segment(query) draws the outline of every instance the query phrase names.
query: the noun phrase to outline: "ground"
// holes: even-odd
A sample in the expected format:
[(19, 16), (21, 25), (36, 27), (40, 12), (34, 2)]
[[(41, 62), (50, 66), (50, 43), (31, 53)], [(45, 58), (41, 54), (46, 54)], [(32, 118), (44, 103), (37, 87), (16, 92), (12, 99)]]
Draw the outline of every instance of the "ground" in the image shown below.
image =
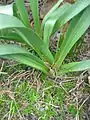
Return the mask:
[[(89, 81), (88, 76), (90, 76), (90, 71), (85, 71), (78, 73), (70, 74), (62, 76), (57, 76), (53, 78), (52, 77), (48, 77), (44, 78), (45, 77), (41, 76), (41, 72), (35, 70), (30, 67), (28, 67), (24, 65), (19, 64), (13, 61), (4, 60), (0, 60), (0, 116), (1, 120), (86, 120), (90, 120), (90, 85)], [(81, 48), (77, 46), (76, 53), (76, 55), (72, 56), (72, 59), (77, 60), (90, 59), (90, 29), (88, 29), (86, 36), (84, 39), (83, 43)], [(53, 43), (53, 47), (54, 45), (55, 46), (54, 42)], [(67, 59), (69, 59), (68, 56)], [(78, 118), (79, 115), (79, 119)]]

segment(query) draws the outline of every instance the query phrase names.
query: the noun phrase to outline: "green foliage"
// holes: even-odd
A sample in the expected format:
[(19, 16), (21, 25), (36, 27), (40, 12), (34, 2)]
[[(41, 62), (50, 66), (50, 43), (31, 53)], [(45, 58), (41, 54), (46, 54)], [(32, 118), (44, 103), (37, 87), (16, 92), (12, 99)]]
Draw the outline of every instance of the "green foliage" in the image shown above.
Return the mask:
[(16, 2), (16, 6), (19, 12), (21, 20), (25, 25), (26, 27), (30, 27), (30, 24), (27, 11), (24, 4), (24, 0), (22, 0), (22, 2), (19, 0), (14, 1)]
[(69, 106), (68, 104), (68, 110), (71, 114), (72, 112), (72, 114), (75, 118), (77, 111), (77, 110), (75, 106), (70, 104)]
[(31, 8), (34, 21), (34, 28), (36, 32), (37, 32), (40, 37), (42, 36), (41, 28), (39, 16), (39, 11), (38, 4), (38, 0), (29, 0), (30, 2), (30, 8)]
[[(72, 5), (68, 3), (66, 3), (63, 5), (59, 7), (60, 3), (64, 0), (59, 0), (56, 4), (48, 13), (45, 17), (41, 25), (40, 23), (38, 5), (38, 0), (32, 1), (34, 0), (30, 0), (30, 6), (31, 8), (34, 21), (34, 29), (33, 31), (33, 26), (31, 27), (28, 17), (28, 14), (24, 4), (24, 0), (16, 0), (14, 9), (13, 11), (15, 16), (12, 16), (12, 14), (6, 15), (10, 12), (11, 14), (12, 9), (9, 9), (9, 12), (2, 12), (0, 15), (0, 38), (4, 39), (4, 40), (8, 39), (12, 41), (13, 40), (20, 43), (24, 44), (28, 47), (32, 48), (33, 50), (36, 54), (31, 53), (23, 48), (21, 47), (16, 46), (12, 44), (9, 46), (8, 44), (9, 49), (7, 49), (7, 45), (1, 45), (0, 52), (0, 57), (2, 58), (13, 59), (21, 63), (28, 65), (37, 69), (41, 71), (47, 75), (53, 75), (55, 74), (54, 70), (58, 74), (66, 73), (71, 72), (78, 71), (82, 71), (90, 68), (90, 60), (83, 61), (79, 62), (74, 62), (63, 65), (65, 59), (67, 55), (71, 50), (73, 47), (81, 37), (86, 31), (88, 28), (90, 24), (90, 14), (89, 16), (90, 8), (90, 1), (88, 0), (78, 0)], [(60, 46), (56, 51), (56, 55), (53, 55), (52, 51), (49, 50), (49, 44), (51, 36), (52, 35), (59, 29), (61, 29), (64, 24), (68, 22), (69, 21), (70, 22), (69, 26), (66, 32), (64, 39), (63, 38), (62, 43)], [(3, 7), (0, 7), (1, 10), (3, 10)], [(18, 10), (18, 12), (17, 13), (14, 11)], [(8, 34), (7, 32), (8, 29)]]

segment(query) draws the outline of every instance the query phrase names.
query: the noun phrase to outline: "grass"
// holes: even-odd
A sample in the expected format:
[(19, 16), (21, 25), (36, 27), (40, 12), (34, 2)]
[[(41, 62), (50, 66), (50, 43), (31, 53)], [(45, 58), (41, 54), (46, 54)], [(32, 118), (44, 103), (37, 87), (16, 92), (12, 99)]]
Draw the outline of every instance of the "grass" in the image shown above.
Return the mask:
[[(0, 92), (1, 92), (0, 99), (0, 116), (1, 120), (6, 120), (10, 118), (12, 120), (17, 120), (18, 118), (22, 118), (26, 116), (26, 118), (29, 116), (35, 116), (39, 118), (41, 119), (39, 120), (48, 120), (55, 117), (56, 118), (62, 120), (65, 114), (64, 107), (65, 102), (66, 94), (62, 87), (61, 87), (56, 83), (58, 82), (53, 81), (49, 78), (47, 78), (43, 81), (40, 80), (40, 73), (39, 73), (33, 69), (34, 70), (27, 70), (23, 71), (22, 69), (28, 69), (24, 66), (20, 65), (18, 65), (15, 63), (13, 63), (12, 67), (10, 64), (8, 67), (7, 63), (4, 63), (3, 70), (1, 70), (8, 74), (3, 75), (2, 73), (0, 76), (1, 81), (1, 85)], [(68, 91), (74, 87), (76, 85), (72, 82), (70, 82), (64, 84), (64, 88)], [(12, 65), (12, 62), (11, 63)]]
[[(46, 78), (45, 80), (41, 81), (40, 78), (41, 73), (38, 72), (33, 69), (29, 68), (27, 68), (24, 66), (16, 64), (11, 62), (12, 66), (10, 64), (9, 67), (7, 63), (8, 62), (4, 63), (2, 71), (9, 74), (2, 75), (4, 74), (0, 74), (1, 84), (0, 93), (1, 91), (0, 100), (0, 116), (1, 120), (8, 120), (6, 119), (12, 120), (23, 119), (31, 118), (32, 116), (37, 118), (41, 120), (52, 120), (50, 119), (55, 118), (58, 120), (64, 120), (66, 115), (68, 118), (68, 114), (71, 118), (75, 118), (77, 111), (76, 104), (72, 97), (68, 92), (76, 86), (76, 81), (74, 80), (67, 81), (62, 82), (62, 81), (59, 77), (56, 81), (54, 81), (50, 78)], [(23, 69), (28, 69), (26, 70), (21, 70)], [(62, 83), (62, 85), (58, 83)], [(71, 97), (71, 101), (70, 99)]]

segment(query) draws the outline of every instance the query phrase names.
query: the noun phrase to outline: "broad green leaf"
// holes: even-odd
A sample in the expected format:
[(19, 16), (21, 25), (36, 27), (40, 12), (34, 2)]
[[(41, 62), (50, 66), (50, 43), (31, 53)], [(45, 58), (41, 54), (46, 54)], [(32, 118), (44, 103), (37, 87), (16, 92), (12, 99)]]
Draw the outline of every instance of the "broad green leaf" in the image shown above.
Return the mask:
[(20, 54), (16, 55), (11, 55), (12, 58), (18, 62), (28, 65), (39, 70), (40, 70), (46, 74), (48, 74), (49, 69), (48, 69), (42, 61), (37, 57), (31, 54), (29, 55), (24, 54), (26, 55), (20, 55), (22, 54), (18, 55)]
[[(18, 28), (18, 27), (25, 27), (24, 24), (18, 19), (16, 17), (13, 16), (10, 16), (10, 15), (0, 14), (0, 37), (1, 39), (15, 40), (19, 42), (23, 42), (23, 43), (26, 43), (24, 42), (25, 41), (20, 38), (20, 36), (19, 36), (15, 32), (13, 32), (13, 30), (11, 30), (11, 29), (13, 29), (14, 27), (17, 27)], [(8, 28), (10, 28), (10, 30)], [(8, 30), (7, 29), (8, 29)]]
[(56, 55), (56, 59), (55, 66), (53, 67), (59, 68), (67, 55), (71, 49), (74, 45), (85, 32), (89, 26), (90, 24), (90, 15), (89, 14), (90, 10), (90, 6), (83, 11), (83, 12), (78, 15), (72, 20), (68, 30), (66, 34), (66, 36), (61, 45), (60, 49), (57, 53)]
[(17, 0), (15, 1), (16, 5), (16, 6), (20, 15), (21, 19), (25, 25), (26, 27), (30, 27), (30, 24), (28, 14), (24, 4), (24, 0)]
[(51, 53), (44, 43), (40, 38), (32, 29), (22, 28), (15, 28), (16, 31), (19, 36), (24, 40), (25, 40), (25, 42), (29, 45), (40, 55), (46, 59), (46, 61), (50, 62), (51, 63), (55, 62), (54, 61), (54, 59)]
[(39, 13), (38, 4), (38, 0), (29, 0), (30, 2), (30, 8), (31, 8), (34, 21), (34, 27), (36, 32), (41, 36), (42, 32), (41, 34), (41, 28), (40, 24)]
[(28, 52), (24, 49), (16, 45), (10, 44), (12, 45), (8, 44), (0, 44), (0, 56), (4, 55), (17, 54), (29, 54), (29, 52)]
[(0, 31), (0, 40), (4, 39), (2, 40), (6, 41), (7, 39), (9, 41), (13, 41), (20, 42), (25, 44), (25, 41), (21, 39), (21, 37), (17, 34), (16, 33), (13, 29), (4, 29)]
[(68, 3), (65, 4), (61, 6), (61, 7), (56, 9), (48, 19), (45, 24), (44, 29), (44, 41), (47, 47), (49, 47), (49, 43), (50, 37), (53, 31), (54, 26), (59, 17), (63, 15), (64, 13), (65, 12), (72, 6)]
[(11, 5), (0, 5), (0, 13), (9, 15), (13, 16), (13, 4), (9, 4)]
[(90, 5), (90, 0), (76, 0), (75, 4), (71, 5), (73, 6), (71, 7), (61, 16), (59, 18), (56, 23), (54, 28), (53, 31), (54, 32), (58, 30), (58, 28), (60, 28), (66, 23), (78, 14), (83, 10)]
[(19, 27), (26, 27), (24, 25), (20, 20), (13, 16), (2, 14), (0, 14), (0, 29), (8, 28)]
[(51, 9), (46, 15), (43, 20), (42, 25), (42, 29), (44, 27), (45, 23), (48, 19), (59, 6), (63, 1), (64, 0), (59, 0)]
[(37, 57), (27, 51), (20, 47), (15, 45), (2, 44), (1, 46), (0, 44), (0, 57), (2, 58), (13, 59), (19, 62), (24, 64), (29, 65), (32, 67), (34, 67), (44, 72), (45, 73), (46, 73), (48, 69), (47, 68), (42, 61), (43, 60), (41, 60)]
[[(11, 28), (9, 29), (14, 28), (19, 36), (29, 45), (35, 49), (38, 54), (41, 53), (42, 53), (41, 56), (43, 53), (43, 57), (45, 57), (46, 61), (51, 62), (49, 63), (53, 63), (54, 59), (51, 53), (48, 48), (47, 49), (44, 43), (36, 33), (31, 29), (25, 28), (25, 27), (22, 22), (15, 17), (7, 15), (1, 14), (0, 15), (0, 28), (1, 30), (7, 28)], [(2, 20), (7, 19), (7, 21), (5, 22)]]
[(60, 69), (59, 74), (62, 73), (74, 72), (79, 71), (83, 71), (89, 69), (90, 69), (90, 60), (83, 60), (85, 61), (75, 62), (74, 62), (67, 64), (62, 65)]

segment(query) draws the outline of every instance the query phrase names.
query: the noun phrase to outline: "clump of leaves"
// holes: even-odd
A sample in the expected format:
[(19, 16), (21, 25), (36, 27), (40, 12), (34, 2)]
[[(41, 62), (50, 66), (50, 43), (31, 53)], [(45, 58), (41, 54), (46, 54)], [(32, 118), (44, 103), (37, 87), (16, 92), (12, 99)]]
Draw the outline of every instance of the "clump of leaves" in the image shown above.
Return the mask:
[[(64, 0), (59, 0), (55, 5), (47, 14), (43, 20), (41, 25), (40, 23), (38, 5), (38, 0), (29, 0), (30, 2), (30, 6), (31, 8), (34, 21), (34, 28), (31, 27), (29, 20), (27, 11), (24, 4), (24, 0), (16, 0), (14, 4), (9, 6), (5, 6), (5, 10), (4, 7), (0, 6), (0, 38), (6, 40), (15, 41), (24, 44), (28, 47), (31, 47), (36, 53), (35, 55), (22, 47), (18, 45), (12, 44), (1, 44), (0, 47), (0, 58), (11, 59), (13, 59), (21, 63), (28, 65), (37, 69), (41, 71), (45, 74), (48, 75), (52, 75), (65, 73), (77, 71), (82, 71), (90, 68), (90, 60), (88, 60), (77, 62), (72, 62), (67, 64), (63, 64), (64, 61), (67, 55), (76, 43), (85, 32), (88, 28), (90, 24), (90, 14), (89, 16), (90, 8), (90, 1), (88, 0), (78, 0), (73, 4), (65, 3), (64, 5), (60, 6), (60, 5), (63, 1)], [(49, 49), (49, 43), (51, 35), (53, 35), (57, 30), (62, 28), (64, 24), (68, 22), (69, 21), (71, 22), (70, 23), (64, 38), (63, 38), (62, 42), (59, 47), (57, 47), (56, 53), (54, 56), (52, 53)], [(9, 10), (9, 13), (7, 7), (14, 8)], [(13, 17), (12, 14), (12, 10), (13, 10)], [(5, 13), (6, 8), (7, 10)]]

